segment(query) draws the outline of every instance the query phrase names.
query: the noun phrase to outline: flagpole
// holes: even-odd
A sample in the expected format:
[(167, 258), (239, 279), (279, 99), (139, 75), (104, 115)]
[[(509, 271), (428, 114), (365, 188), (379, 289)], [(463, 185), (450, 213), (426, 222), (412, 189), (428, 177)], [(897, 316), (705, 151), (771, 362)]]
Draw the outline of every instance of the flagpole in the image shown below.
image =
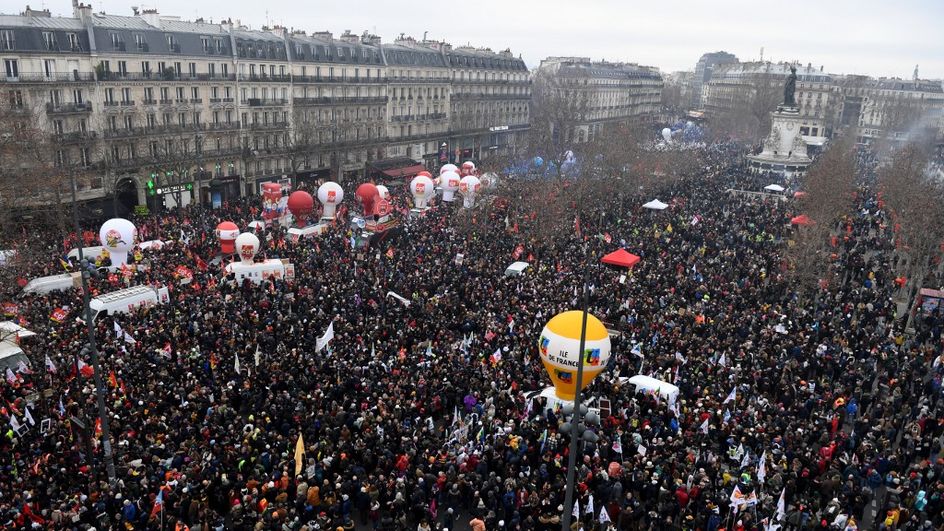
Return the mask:
[[(116, 485), (116, 475), (108, 415), (104, 397), (105, 392), (104, 385), (101, 375), (101, 370), (95, 338), (95, 330), (90, 305), (88, 280), (89, 274), (88, 263), (84, 257), (83, 250), (84, 242), (80, 240), (78, 246), (78, 254), (81, 270), (80, 274), (82, 284), (83, 302), (88, 338), (88, 348), (92, 365), (94, 372), (93, 376), (95, 384), (98, 413), (101, 420), (103, 451), (103, 456), (110, 487)], [(81, 230), (78, 220), (76, 196), (76, 182), (74, 172), (70, 169), (70, 173), (72, 188), (72, 199), (73, 221), (77, 236), (81, 237)]]
[(579, 430), (581, 413), (581, 388), (582, 388), (584, 352), (586, 344), (586, 336), (589, 306), (587, 284), (584, 280), (583, 287), (583, 307), (577, 366), (576, 383), (576, 388), (574, 400), (574, 411), (572, 421), (571, 440), (568, 461), (567, 479), (563, 519), (562, 524), (562, 531), (570, 531), (574, 499), (575, 475), (577, 465), (576, 460), (578, 449)]

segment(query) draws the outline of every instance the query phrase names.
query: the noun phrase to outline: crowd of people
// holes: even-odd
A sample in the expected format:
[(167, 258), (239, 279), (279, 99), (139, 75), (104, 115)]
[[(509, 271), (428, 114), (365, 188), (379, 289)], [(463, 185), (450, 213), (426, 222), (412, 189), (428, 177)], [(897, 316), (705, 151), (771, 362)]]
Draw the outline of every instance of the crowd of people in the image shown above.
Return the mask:
[[(581, 204), (580, 222), (563, 242), (535, 238), (529, 208), (515, 202), (514, 182), (504, 182), (497, 193), (507, 199), (473, 219), (455, 214), (461, 206), (442, 204), (404, 223), (401, 236), (369, 249), (351, 247), (348, 224), (339, 222), (323, 236), (292, 242), (278, 225), (263, 230), (263, 256), (289, 259), (295, 265), (295, 279), (237, 284), (226, 279), (213, 228), (224, 219), (245, 227), (260, 215), (257, 199), (134, 219), (140, 238), (174, 242), (131, 257), (138, 267), (90, 278), (95, 294), (143, 283), (170, 287), (171, 302), (95, 320), (117, 481), (107, 478), (98, 410), (79, 291), (24, 295), (18, 286), (2, 286), (4, 298), (18, 303), (15, 320), (38, 335), (20, 341), (33, 363), (0, 383), (3, 422), (10, 425), (0, 443), (0, 526), (11, 529), (272, 529), (554, 530), (561, 528), (570, 438), (560, 430), (563, 415), (532, 395), (550, 384), (536, 352), (540, 330), (553, 315), (581, 307), (580, 286), (589, 284), (589, 309), (613, 330), (611, 366), (586, 389), (602, 412), (597, 441), (579, 447), (574, 529), (812, 529), (944, 529), (944, 480), (941, 316), (937, 313), (919, 318), (917, 334), (903, 333), (891, 270), (892, 231), (867, 179), (860, 186), (855, 210), (847, 214), (835, 262), (846, 278), (811, 295), (792, 286), (782, 255), (796, 229), (788, 224), (798, 205), (791, 199), (728, 192), (764, 187), (744, 172), (741, 150), (729, 143), (699, 146), (703, 171), (650, 191), (671, 205), (660, 212), (640, 208), (650, 197), (615, 192), (598, 204)], [(678, 403), (636, 391), (620, 378), (643, 373), (679, 386)], [(615, 272), (599, 264), (600, 256), (620, 246), (643, 258), (631, 272)], [(30, 264), (32, 277), (62, 271), (58, 242), (47, 260)], [(532, 263), (522, 276), (504, 276), (505, 267), (516, 258)], [(316, 348), (330, 324), (335, 334), (324, 350)], [(70, 312), (60, 323), (48, 317), (56, 307)], [(192, 272), (192, 281), (181, 283), (179, 265)], [(394, 201), (406, 206), (405, 190), (396, 190)]]

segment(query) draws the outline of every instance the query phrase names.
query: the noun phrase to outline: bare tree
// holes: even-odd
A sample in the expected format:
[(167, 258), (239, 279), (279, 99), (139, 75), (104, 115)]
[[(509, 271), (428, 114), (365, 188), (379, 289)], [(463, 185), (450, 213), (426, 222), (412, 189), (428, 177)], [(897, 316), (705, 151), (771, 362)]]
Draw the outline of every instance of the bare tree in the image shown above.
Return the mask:
[(590, 93), (586, 85), (581, 85), (577, 81), (545, 71), (538, 71), (533, 80), (533, 94), (531, 115), (531, 125), (528, 144), (530, 152), (542, 158), (547, 163), (553, 164), (557, 179), (563, 179), (563, 166), (570, 156), (582, 150), (579, 129), (585, 124), (590, 104)]

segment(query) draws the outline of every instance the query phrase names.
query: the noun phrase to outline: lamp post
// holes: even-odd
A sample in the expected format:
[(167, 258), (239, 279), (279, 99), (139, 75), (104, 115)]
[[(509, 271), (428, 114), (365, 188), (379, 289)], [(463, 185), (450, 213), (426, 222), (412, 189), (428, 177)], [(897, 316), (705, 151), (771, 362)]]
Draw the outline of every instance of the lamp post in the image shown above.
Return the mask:
[(576, 460), (578, 449), (579, 429), (581, 417), (581, 393), (583, 381), (583, 360), (586, 343), (586, 333), (589, 307), (588, 292), (586, 281), (584, 281), (582, 291), (583, 306), (579, 347), (579, 357), (577, 365), (576, 384), (573, 419), (571, 423), (571, 439), (568, 460), (568, 466), (562, 530), (570, 531), (574, 502), (575, 474), (577, 465)]
[[(88, 279), (90, 275), (88, 260), (84, 257), (83, 243), (80, 239), (78, 250), (81, 272), (84, 311), (87, 330), (88, 347), (82, 351), (88, 351), (94, 372), (93, 376), (95, 385), (98, 413), (101, 420), (103, 454), (109, 485), (114, 486), (116, 482), (116, 476), (113, 452), (111, 443), (109, 419), (104, 396), (105, 394), (104, 382), (101, 375), (101, 371), (95, 337), (95, 332), (90, 305)], [(72, 191), (73, 224), (77, 235), (81, 236), (81, 230), (78, 219), (76, 193), (77, 186), (74, 171), (70, 168)]]

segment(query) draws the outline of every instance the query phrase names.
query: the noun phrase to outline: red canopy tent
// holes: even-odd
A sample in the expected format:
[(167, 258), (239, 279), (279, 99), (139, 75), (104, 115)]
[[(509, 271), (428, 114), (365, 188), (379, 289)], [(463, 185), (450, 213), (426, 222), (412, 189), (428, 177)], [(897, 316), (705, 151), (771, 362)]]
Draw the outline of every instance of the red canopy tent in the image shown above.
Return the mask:
[(798, 191), (794, 193), (794, 198), (803, 198), (807, 196), (808, 194), (807, 192), (803, 191)]
[(632, 254), (621, 248), (604, 256), (601, 260), (602, 263), (619, 267), (628, 268), (634, 267), (641, 259), (639, 256)]
[(800, 215), (795, 217), (790, 220), (791, 225), (808, 226), (814, 225), (816, 221), (814, 221), (805, 214)]

